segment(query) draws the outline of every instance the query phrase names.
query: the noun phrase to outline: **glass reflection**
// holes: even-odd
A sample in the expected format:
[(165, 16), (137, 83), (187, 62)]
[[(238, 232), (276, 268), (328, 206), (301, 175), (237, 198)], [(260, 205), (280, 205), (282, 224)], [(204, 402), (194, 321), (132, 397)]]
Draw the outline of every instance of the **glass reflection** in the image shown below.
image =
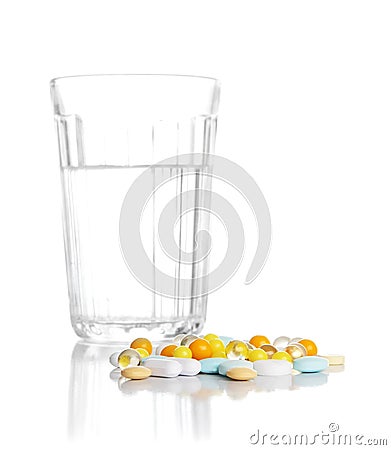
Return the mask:
[(176, 378), (164, 378), (152, 377), (142, 380), (128, 380), (122, 377), (119, 369), (114, 369), (109, 363), (109, 357), (113, 352), (121, 350), (124, 346), (102, 345), (79, 342), (75, 345), (72, 356), (69, 389), (68, 432), (69, 438), (77, 440), (94, 437), (112, 439), (113, 430), (119, 430), (131, 424), (139, 436), (148, 435), (148, 438), (161, 439), (172, 439), (174, 429), (174, 436), (195, 439), (209, 439), (211, 432), (213, 402), (219, 402), (227, 398), (233, 401), (239, 401), (250, 395), (281, 390), (291, 391), (301, 388), (320, 386), (327, 383), (329, 373), (299, 374), (275, 377), (259, 376), (251, 381), (234, 381), (218, 375), (200, 374), (194, 377), (181, 376)]

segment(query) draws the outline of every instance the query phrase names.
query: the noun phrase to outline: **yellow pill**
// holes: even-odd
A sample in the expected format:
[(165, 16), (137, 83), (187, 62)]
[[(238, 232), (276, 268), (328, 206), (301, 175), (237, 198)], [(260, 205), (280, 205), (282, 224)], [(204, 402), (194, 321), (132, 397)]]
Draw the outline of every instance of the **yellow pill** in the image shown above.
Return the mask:
[(232, 359), (243, 360), (247, 358), (249, 350), (247, 346), (244, 342), (238, 340), (234, 340), (230, 342), (229, 342), (225, 350), (228, 359)]
[(253, 349), (255, 350), (250, 350), (248, 356), (248, 360), (252, 362), (259, 360), (267, 360), (268, 358), (268, 354), (262, 349)]
[(247, 381), (253, 379), (257, 376), (257, 372), (253, 369), (245, 367), (235, 367), (233, 368), (228, 370), (226, 374), (229, 378), (240, 381)]
[(222, 340), (220, 339), (213, 339), (209, 341), (209, 343), (212, 349), (212, 353), (219, 352), (224, 352), (225, 350), (225, 346)]
[(183, 346), (179, 346), (177, 347), (176, 347), (173, 353), (173, 356), (179, 358), (192, 358), (192, 352), (189, 347)]
[(284, 360), (288, 361), (292, 363), (293, 361), (293, 360), (292, 356), (288, 353), (284, 351), (278, 351), (272, 355), (272, 359), (279, 360)]
[(128, 378), (134, 380), (139, 380), (144, 379), (150, 376), (151, 376), (152, 371), (148, 368), (143, 366), (133, 366), (135, 367), (130, 367), (126, 368), (121, 371), (121, 375), (126, 378)]
[(227, 358), (225, 351), (216, 351), (218, 352), (213, 352), (212, 355), (213, 358)]
[(210, 333), (206, 335), (202, 338), (210, 342), (211, 340), (218, 339), (219, 337), (218, 335), (211, 333)]
[(149, 352), (146, 349), (142, 348), (136, 348), (135, 350), (139, 353), (141, 358), (144, 358), (149, 356)]

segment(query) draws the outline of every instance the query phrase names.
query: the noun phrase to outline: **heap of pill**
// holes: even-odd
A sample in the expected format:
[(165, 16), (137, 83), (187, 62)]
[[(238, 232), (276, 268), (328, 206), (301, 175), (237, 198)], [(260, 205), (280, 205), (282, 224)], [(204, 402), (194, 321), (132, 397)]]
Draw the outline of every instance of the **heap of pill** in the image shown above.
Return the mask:
[(233, 380), (244, 381), (252, 380), (257, 376), (284, 376), (296, 373), (314, 373), (323, 371), (330, 365), (343, 365), (345, 361), (343, 355), (318, 355), (317, 345), (311, 340), (297, 337), (292, 339), (286, 336), (279, 336), (271, 343), (267, 337), (262, 335), (255, 335), (247, 341), (210, 333), (204, 336), (180, 334), (174, 337), (172, 341), (154, 347), (151, 341), (142, 337), (135, 339), (129, 347), (120, 352), (113, 353), (109, 359), (112, 365), (121, 369), (121, 376), (130, 380), (141, 380), (150, 376), (155, 377), (171, 378), (179, 376), (195, 376), (200, 373), (218, 375), (228, 377)]

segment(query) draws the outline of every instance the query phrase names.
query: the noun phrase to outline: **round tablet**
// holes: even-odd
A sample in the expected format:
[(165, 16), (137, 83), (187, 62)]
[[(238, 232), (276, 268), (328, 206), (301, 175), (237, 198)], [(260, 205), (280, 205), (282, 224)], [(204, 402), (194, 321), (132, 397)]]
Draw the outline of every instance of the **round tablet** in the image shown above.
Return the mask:
[(269, 376), (279, 376), (291, 374), (292, 370), (292, 365), (289, 361), (283, 360), (267, 359), (269, 360), (258, 360), (253, 363), (254, 369), (257, 371), (258, 375)]
[(307, 356), (294, 360), (293, 367), (296, 370), (306, 373), (310, 373), (319, 372), (327, 368), (329, 364), (328, 360), (325, 358), (317, 356)]

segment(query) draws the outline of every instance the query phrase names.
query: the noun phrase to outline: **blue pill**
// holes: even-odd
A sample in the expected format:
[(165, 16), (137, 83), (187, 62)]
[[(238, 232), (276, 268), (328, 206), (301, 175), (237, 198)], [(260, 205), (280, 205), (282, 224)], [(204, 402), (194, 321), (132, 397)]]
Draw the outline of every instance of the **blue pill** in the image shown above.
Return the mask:
[(328, 366), (328, 361), (326, 358), (315, 356), (306, 356), (295, 359), (293, 363), (293, 368), (298, 371), (305, 373), (310, 373), (319, 372), (325, 370)]
[(253, 363), (249, 361), (245, 360), (229, 360), (225, 359), (219, 366), (218, 370), (219, 374), (225, 376), (228, 370), (238, 367), (244, 367), (253, 368)]
[(214, 374), (218, 373), (218, 369), (221, 363), (228, 360), (224, 358), (213, 357), (211, 358), (207, 358), (200, 360), (201, 364), (201, 373), (210, 374)]

